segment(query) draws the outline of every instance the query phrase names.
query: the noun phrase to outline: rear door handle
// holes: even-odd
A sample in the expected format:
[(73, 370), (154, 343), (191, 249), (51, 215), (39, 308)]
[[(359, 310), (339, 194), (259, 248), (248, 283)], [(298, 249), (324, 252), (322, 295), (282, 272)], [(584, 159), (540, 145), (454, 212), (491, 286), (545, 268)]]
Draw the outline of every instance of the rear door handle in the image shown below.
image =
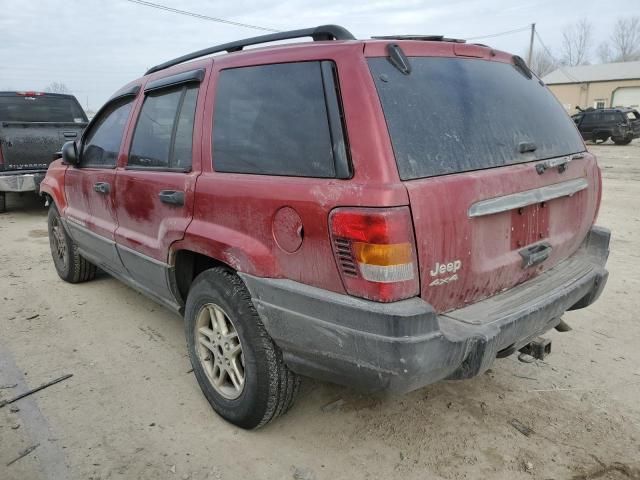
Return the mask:
[(166, 190), (162, 190), (164, 191), (160, 191), (159, 196), (161, 202), (172, 205), (180, 206), (184, 206), (184, 192), (180, 191)]
[(66, 138), (77, 138), (77, 132), (63, 132), (63, 136)]
[(550, 244), (546, 242), (534, 245), (521, 250), (519, 252), (523, 260), (522, 264), (522, 268), (528, 268), (538, 264), (542, 262), (548, 258), (552, 251), (552, 248)]
[(99, 182), (94, 184), (94, 190), (99, 193), (106, 194), (110, 193), (110, 184), (105, 182)]

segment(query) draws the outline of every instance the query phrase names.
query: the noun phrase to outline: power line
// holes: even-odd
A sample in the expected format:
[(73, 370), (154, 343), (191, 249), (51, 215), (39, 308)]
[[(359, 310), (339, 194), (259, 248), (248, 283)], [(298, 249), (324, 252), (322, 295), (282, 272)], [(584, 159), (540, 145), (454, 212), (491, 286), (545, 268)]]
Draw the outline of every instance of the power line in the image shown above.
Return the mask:
[(522, 32), (529, 29), (530, 27), (531, 26), (527, 26), (525, 27), (524, 27), (512, 30), (501, 32), (485, 35), (473, 37), (469, 37), (465, 39), (467, 40), (476, 40), (480, 39), (491, 38), (499, 36)]
[(258, 30), (272, 32), (279, 32), (279, 30), (238, 22), (216, 17), (213, 17), (197, 13), (178, 9), (159, 4), (154, 3), (144, 0), (127, 0), (127, 1), (141, 5), (183, 15), (201, 19), (236, 26)]
[(537, 30), (535, 30), (535, 35), (543, 48), (552, 60), (558, 65), (558, 69), (568, 78), (573, 81), (577, 83), (583, 83), (573, 76), (564, 69), (560, 61), (558, 61), (544, 42), (541, 37)]

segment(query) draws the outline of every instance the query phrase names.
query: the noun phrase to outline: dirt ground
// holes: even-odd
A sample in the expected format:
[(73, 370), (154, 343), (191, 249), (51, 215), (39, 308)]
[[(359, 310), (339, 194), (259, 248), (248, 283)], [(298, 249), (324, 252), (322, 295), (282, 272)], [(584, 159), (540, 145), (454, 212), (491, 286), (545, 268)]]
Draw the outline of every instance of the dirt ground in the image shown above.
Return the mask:
[[(442, 382), (403, 396), (383, 398), (362, 395), (341, 387), (305, 380), (298, 401), (289, 414), (257, 432), (246, 432), (224, 422), (210, 409), (190, 371), (181, 319), (108, 276), (76, 286), (58, 280), (50, 258), (45, 211), (31, 196), (9, 198), (9, 213), (0, 215), (0, 401), (69, 372), (73, 377), (0, 410), (0, 480), (62, 479), (350, 479), (456, 479), (469, 478), (526, 479), (640, 479), (640, 165), (640, 140), (628, 146), (602, 145), (589, 147), (598, 155), (604, 176), (604, 195), (598, 223), (613, 229), (609, 283), (601, 299), (593, 307), (564, 316), (574, 330), (567, 333), (552, 332), (553, 354), (543, 362), (522, 363), (514, 356), (496, 362), (487, 374), (463, 382)], [(511, 425), (514, 419), (533, 431), (527, 437)], [(21, 451), (38, 444), (33, 452), (7, 466)]]

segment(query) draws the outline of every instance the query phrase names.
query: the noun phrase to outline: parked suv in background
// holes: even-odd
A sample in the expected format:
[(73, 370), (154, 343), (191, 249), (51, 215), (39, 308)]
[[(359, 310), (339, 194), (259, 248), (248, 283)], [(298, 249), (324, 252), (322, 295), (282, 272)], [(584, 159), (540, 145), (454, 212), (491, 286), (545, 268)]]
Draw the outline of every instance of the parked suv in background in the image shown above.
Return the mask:
[(611, 138), (613, 142), (619, 145), (627, 145), (635, 138), (640, 138), (640, 114), (637, 110), (629, 108), (614, 108), (610, 109), (588, 109), (572, 116), (582, 136), (586, 140), (590, 140), (596, 143), (600, 141), (604, 142)]
[[(52, 200), (48, 221), (54, 266), (62, 279), (73, 283), (93, 279), (97, 266), (184, 316), (189, 354), (197, 380), (213, 408), (227, 420), (245, 428), (256, 428), (288, 410), (298, 388), (300, 374), (374, 391), (406, 392), (440, 380), (469, 378), (486, 370), (494, 360), (523, 348), (541, 358), (549, 346), (535, 337), (559, 325), (565, 310), (585, 307), (597, 299), (607, 279), (608, 230), (594, 226), (601, 195), (600, 171), (573, 124), (555, 98), (519, 58), (487, 47), (436, 37), (410, 37), (357, 40), (342, 27), (327, 26), (263, 36), (206, 49), (159, 65), (118, 91), (99, 112), (78, 141), (64, 145), (62, 160), (53, 163), (40, 189)], [(246, 45), (310, 36), (316, 41), (242, 51)], [(224, 50), (228, 55), (200, 58)]]
[(0, 213), (6, 210), (6, 192), (18, 192), (37, 191), (49, 165), (53, 161), (55, 152), (58, 152), (65, 142), (77, 138), (88, 122), (87, 118), (76, 98), (72, 95), (26, 91), (12, 92), (0, 92)]

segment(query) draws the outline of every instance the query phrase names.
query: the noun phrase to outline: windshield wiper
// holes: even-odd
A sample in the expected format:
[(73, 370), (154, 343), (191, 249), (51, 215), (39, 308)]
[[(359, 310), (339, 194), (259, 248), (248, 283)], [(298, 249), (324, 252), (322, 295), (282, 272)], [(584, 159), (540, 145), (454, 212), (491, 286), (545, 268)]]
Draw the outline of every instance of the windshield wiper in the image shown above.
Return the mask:
[(569, 156), (558, 158), (546, 160), (540, 163), (536, 164), (536, 170), (538, 174), (543, 174), (547, 169), (551, 168), (558, 167), (558, 172), (563, 173), (566, 169), (569, 162), (573, 160), (584, 158), (584, 155), (580, 153)]

